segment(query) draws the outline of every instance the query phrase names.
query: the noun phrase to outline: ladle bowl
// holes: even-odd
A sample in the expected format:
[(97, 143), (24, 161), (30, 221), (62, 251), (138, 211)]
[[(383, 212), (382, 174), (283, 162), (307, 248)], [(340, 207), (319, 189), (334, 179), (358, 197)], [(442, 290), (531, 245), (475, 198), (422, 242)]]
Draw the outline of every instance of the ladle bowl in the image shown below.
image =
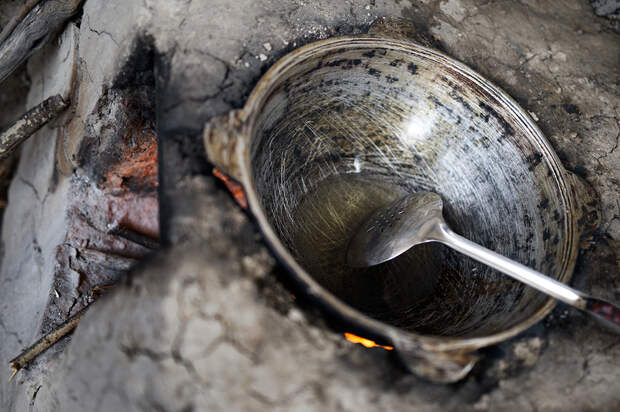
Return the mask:
[(366, 35), (333, 38), (306, 45), (284, 56), (260, 80), (242, 109), (214, 119), (205, 128), (205, 143), (209, 160), (244, 186), (250, 209), (269, 245), (299, 284), (319, 305), (349, 323), (351, 331), (373, 339), (392, 343), (411, 370), (434, 381), (449, 382), (462, 378), (476, 361), (475, 349), (508, 339), (543, 318), (554, 307), (554, 300), (437, 244), (422, 245), (389, 262), (370, 268), (357, 269), (346, 266), (346, 248), (357, 227), (378, 207), (384, 206), (405, 193), (428, 191), (438, 193), (446, 203), (445, 217), (452, 228), (473, 241), (546, 274), (559, 281), (568, 282), (574, 268), (580, 236), (596, 227), (598, 214), (591, 190), (572, 174), (566, 171), (534, 122), (506, 93), (466, 66), (437, 51), (411, 42), (403, 33), (404, 24), (382, 18)]
[(620, 306), (589, 295), (562, 283), (530, 268), (496, 253), (463, 237), (451, 230), (443, 218), (443, 203), (441, 197), (435, 193), (426, 192), (410, 193), (373, 213), (358, 229), (349, 244), (347, 252), (347, 263), (354, 267), (364, 267), (373, 266), (396, 258), (415, 246), (430, 242), (439, 242), (465, 255), (491, 267), (531, 287), (590, 315), (610, 331), (620, 334)]

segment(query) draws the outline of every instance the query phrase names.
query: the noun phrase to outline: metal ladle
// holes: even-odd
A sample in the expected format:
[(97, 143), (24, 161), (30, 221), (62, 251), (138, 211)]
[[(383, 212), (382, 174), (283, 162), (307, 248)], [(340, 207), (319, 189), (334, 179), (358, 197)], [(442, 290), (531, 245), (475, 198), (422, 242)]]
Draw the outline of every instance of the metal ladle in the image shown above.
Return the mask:
[(408, 195), (397, 200), (373, 213), (352, 239), (347, 252), (347, 263), (353, 267), (366, 267), (376, 265), (396, 257), (418, 244), (429, 242), (440, 242), (472, 258), (504, 273), (552, 297), (586, 312), (615, 332), (620, 334), (620, 308), (616, 305), (588, 295), (534, 270), (483, 247), (453, 232), (448, 226), (442, 216), (443, 201), (437, 193), (421, 192)]

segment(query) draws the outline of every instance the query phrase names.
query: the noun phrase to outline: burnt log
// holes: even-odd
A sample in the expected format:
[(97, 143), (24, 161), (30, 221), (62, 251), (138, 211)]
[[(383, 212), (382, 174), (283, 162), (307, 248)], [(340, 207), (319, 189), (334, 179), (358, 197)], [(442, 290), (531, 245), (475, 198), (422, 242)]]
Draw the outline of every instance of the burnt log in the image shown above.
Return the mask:
[(75, 14), (83, 0), (28, 0), (20, 13), (9, 22), (0, 35), (0, 83), (4, 80), (34, 53), (46, 44), (59, 30), (68, 18)]

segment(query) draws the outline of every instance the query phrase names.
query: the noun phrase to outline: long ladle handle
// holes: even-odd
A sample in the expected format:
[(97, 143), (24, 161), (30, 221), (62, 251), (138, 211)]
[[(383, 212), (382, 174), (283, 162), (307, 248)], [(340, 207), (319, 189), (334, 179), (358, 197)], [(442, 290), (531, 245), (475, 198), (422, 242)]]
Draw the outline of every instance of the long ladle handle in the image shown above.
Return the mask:
[(438, 223), (431, 236), (432, 240), (440, 242), (472, 258), (504, 273), (530, 286), (559, 300), (584, 311), (595, 317), (599, 321), (615, 332), (620, 333), (620, 308), (616, 305), (590, 296), (517, 262), (511, 260), (463, 237), (452, 231), (444, 222)]

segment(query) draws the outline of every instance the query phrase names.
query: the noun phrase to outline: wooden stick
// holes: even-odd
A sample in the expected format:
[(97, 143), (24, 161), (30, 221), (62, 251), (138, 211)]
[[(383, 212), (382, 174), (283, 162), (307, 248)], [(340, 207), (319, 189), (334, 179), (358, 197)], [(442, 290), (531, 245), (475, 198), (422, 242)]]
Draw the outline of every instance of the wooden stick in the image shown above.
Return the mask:
[[(26, 366), (40, 354), (61, 339), (66, 336), (74, 330), (85, 313), (90, 306), (89, 304), (52, 331), (45, 335), (15, 358), (11, 360), (9, 364), (10, 368), (13, 372), (9, 378), (9, 382), (13, 379), (17, 372)], [(102, 294), (107, 290), (112, 288), (116, 285), (95, 285), (89, 290), (89, 295), (94, 299)]]
[(32, 360), (59, 340), (74, 330), (85, 313), (89, 306), (87, 306), (71, 317), (57, 328), (51, 332), (45, 335), (15, 358), (11, 360), (9, 364), (10, 368), (13, 372), (9, 378), (9, 382), (13, 379), (17, 372), (29, 364)]
[(0, 159), (4, 159), (10, 155), (20, 143), (24, 141), (48, 122), (59, 115), (69, 104), (59, 94), (48, 98), (25, 114), (12, 126), (0, 136)]

